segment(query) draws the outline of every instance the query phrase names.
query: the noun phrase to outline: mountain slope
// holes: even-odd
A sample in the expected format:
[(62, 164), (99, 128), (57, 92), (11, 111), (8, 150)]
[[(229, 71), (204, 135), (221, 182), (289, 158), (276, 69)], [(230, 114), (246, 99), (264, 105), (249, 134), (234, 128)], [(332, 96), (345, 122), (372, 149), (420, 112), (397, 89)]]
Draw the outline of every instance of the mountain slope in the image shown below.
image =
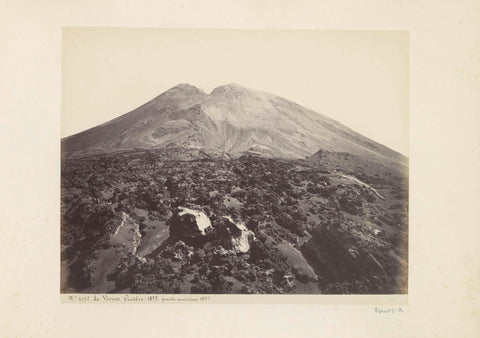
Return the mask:
[(225, 85), (215, 88), (209, 95), (186, 83), (174, 87), (138, 108), (113, 120), (62, 140), (62, 154), (67, 157), (73, 157), (98, 153), (106, 153), (137, 148), (154, 149), (173, 147), (198, 148), (218, 153), (227, 153), (234, 156), (247, 152), (259, 153), (271, 157), (302, 158), (311, 155), (320, 149), (331, 151), (348, 153), (379, 162), (406, 163), (406, 158), (398, 153), (357, 133), (343, 125), (325, 116), (285, 99), (263, 91), (249, 89), (235, 84)]

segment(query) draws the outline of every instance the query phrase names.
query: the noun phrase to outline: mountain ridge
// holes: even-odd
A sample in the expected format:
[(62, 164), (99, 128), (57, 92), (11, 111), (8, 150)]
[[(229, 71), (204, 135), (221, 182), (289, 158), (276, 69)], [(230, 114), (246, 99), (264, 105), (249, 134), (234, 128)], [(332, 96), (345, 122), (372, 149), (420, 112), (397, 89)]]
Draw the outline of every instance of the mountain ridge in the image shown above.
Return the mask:
[(127, 113), (94, 127), (62, 139), (62, 156), (72, 157), (138, 148), (147, 149), (159, 149), (174, 145), (189, 148), (201, 148), (207, 151), (225, 152), (236, 156), (256, 147), (267, 149), (272, 157), (303, 158), (312, 155), (321, 149), (332, 151), (346, 152), (380, 161), (387, 161), (405, 164), (407, 157), (360, 134), (329, 117), (302, 106), (294, 102), (262, 90), (248, 88), (235, 83), (230, 83), (216, 87), (208, 94), (201, 89), (187, 83), (181, 83), (167, 90), (146, 103)]

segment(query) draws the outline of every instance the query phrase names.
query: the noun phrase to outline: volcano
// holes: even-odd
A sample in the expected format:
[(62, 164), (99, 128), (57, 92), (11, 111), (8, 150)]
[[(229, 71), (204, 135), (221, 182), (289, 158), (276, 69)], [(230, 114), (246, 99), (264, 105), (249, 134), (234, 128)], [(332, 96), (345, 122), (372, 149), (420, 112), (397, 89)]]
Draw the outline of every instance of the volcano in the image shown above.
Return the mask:
[(245, 153), (254, 153), (273, 158), (304, 158), (313, 154), (320, 150), (347, 153), (376, 162), (393, 164), (406, 163), (406, 157), (358, 133), (326, 116), (286, 99), (264, 91), (251, 89), (235, 84), (228, 84), (217, 87), (209, 94), (189, 84), (179, 84), (132, 111), (98, 126), (62, 139), (62, 156), (67, 157), (74, 157), (140, 149), (161, 149), (178, 147), (189, 149), (202, 149), (203, 151), (237, 157)]
[(189, 84), (180, 84), (168, 90), (142, 106), (113, 120), (62, 140), (61, 201), (61, 292), (66, 293), (214, 294), (406, 294), (408, 286), (408, 162), (406, 157), (359, 134), (334, 120), (273, 94), (232, 84), (217, 87), (209, 94)]

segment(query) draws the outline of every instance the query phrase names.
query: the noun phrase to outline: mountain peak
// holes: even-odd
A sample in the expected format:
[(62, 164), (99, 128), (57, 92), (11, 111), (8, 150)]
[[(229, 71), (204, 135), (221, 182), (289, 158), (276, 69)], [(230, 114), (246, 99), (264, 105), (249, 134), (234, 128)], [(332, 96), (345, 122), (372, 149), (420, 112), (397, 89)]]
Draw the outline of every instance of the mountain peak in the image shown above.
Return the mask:
[(217, 97), (224, 97), (228, 98), (245, 96), (258, 95), (262, 95), (267, 93), (265, 92), (254, 89), (248, 88), (244, 86), (234, 83), (227, 83), (229, 84), (222, 85), (215, 88), (211, 91), (210, 96)]
[(172, 92), (180, 92), (193, 93), (197, 93), (206, 94), (204, 91), (194, 86), (187, 83), (181, 83), (167, 90), (165, 93)]

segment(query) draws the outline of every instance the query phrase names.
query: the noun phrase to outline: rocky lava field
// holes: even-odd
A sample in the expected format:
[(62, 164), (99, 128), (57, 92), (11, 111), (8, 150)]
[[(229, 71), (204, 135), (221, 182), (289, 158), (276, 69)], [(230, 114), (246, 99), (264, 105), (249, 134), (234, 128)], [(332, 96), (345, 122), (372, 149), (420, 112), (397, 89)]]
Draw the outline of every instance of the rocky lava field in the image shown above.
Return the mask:
[(97, 293), (276, 294), (401, 294), (407, 292), (408, 243), (408, 167), (371, 161), (352, 154), (324, 150), (304, 159), (267, 158), (248, 152), (240, 156), (225, 156), (200, 150), (175, 148), (121, 151), (75, 158), (62, 158), (61, 199), (61, 292)]

